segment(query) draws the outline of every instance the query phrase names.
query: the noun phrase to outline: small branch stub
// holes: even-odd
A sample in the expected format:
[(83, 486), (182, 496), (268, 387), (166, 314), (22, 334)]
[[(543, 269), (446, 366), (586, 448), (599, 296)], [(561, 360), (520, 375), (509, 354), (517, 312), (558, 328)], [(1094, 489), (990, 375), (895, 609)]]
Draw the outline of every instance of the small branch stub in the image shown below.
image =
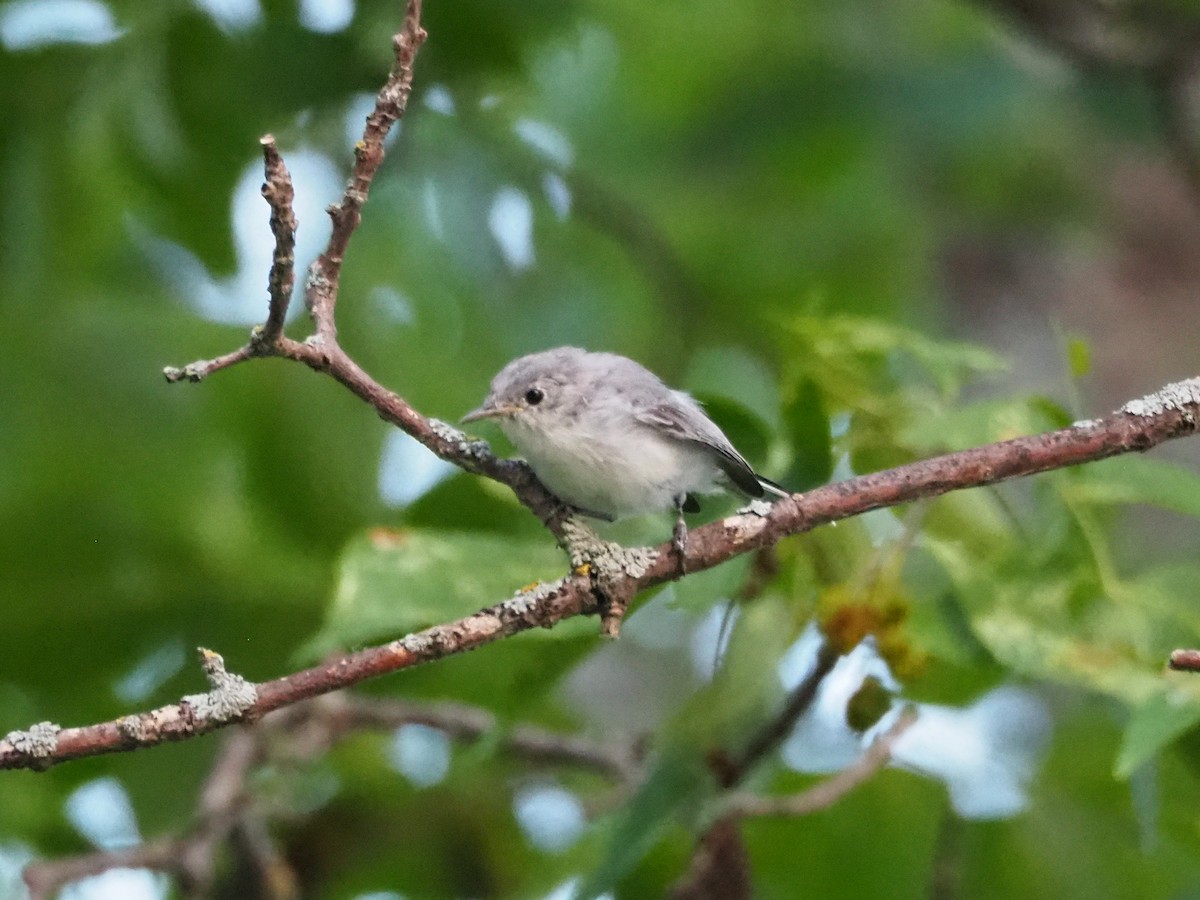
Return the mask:
[(1200, 672), (1200, 649), (1177, 649), (1170, 654), (1168, 665), (1173, 671)]
[(214, 372), (230, 367), (260, 354), (256, 348), (256, 344), (253, 337), (250, 343), (232, 352), (210, 360), (200, 360), (181, 367), (166, 366), (163, 370), (163, 375), (168, 383), (176, 383), (182, 381), (186, 381), (194, 383), (199, 382)]
[(255, 335), (264, 344), (273, 345), (282, 334), (287, 312), (295, 282), (295, 265), (294, 250), (298, 222), (293, 209), (294, 189), (290, 174), (279, 153), (273, 136), (268, 134), (260, 140), (263, 149), (265, 179), (261, 191), (271, 210), (270, 227), (275, 240), (273, 259), (268, 281), (269, 299), (268, 317), (261, 331)]
[(256, 686), (241, 676), (227, 671), (222, 655), (204, 648), (198, 648), (202, 667), (213, 689), (203, 694), (189, 695), (182, 698), (181, 704), (190, 707), (195, 718), (216, 723), (225, 723), (242, 717), (245, 712), (253, 707), (258, 698)]
[(627, 548), (615, 543), (603, 540), (591, 527), (574, 517), (567, 517), (561, 524), (561, 542), (569, 557), (573, 572), (590, 577), (601, 599), (602, 635), (611, 638), (619, 638), (620, 628), (629, 603), (635, 594), (631, 584), (644, 576), (648, 568), (658, 557), (658, 551), (652, 548)]

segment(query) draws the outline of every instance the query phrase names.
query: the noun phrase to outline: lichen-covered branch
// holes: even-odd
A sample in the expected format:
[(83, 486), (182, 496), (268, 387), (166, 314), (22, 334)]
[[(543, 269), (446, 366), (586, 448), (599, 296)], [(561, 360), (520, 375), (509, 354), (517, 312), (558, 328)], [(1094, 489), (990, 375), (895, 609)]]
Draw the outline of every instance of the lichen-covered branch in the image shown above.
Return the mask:
[[(986, 445), (835, 483), (777, 502), (766, 515), (744, 512), (693, 530), (688, 537), (686, 571), (697, 572), (824, 524), (855, 516), (867, 511), (1150, 448), (1172, 438), (1195, 433), (1200, 419), (1200, 378), (1166, 386), (1154, 394), (1133, 401), (1112, 415), (1052, 432)], [(30, 750), (29, 732), (16, 732), (0, 740), (0, 768), (41, 768), (66, 760), (189, 738), (241, 720), (249, 720), (298, 701), (478, 647), (531, 628), (550, 627), (566, 618), (598, 612), (597, 586), (588, 572), (577, 572), (561, 580), (485, 608), (469, 616), (421, 631), (387, 644), (336, 657), (319, 665), (252, 686), (255, 699), (236, 715), (203, 715), (186, 702), (99, 724), (58, 730), (50, 743), (42, 742)], [(670, 546), (664, 543), (646, 569), (611, 577), (616, 588), (633, 594), (678, 577)], [(477, 460), (481, 469), (504, 463), (479, 449)], [(442, 432), (434, 439), (450, 441)]]

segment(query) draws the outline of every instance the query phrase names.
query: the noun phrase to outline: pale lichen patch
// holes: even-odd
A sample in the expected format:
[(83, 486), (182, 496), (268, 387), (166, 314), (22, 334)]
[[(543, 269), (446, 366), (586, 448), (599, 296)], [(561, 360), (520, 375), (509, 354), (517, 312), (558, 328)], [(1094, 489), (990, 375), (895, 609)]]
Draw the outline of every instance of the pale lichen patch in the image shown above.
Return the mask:
[(563, 541), (573, 569), (578, 570), (590, 565), (595, 569), (601, 581), (621, 576), (641, 578), (658, 557), (657, 551), (648, 547), (626, 548), (619, 544), (602, 539), (591, 527), (575, 518), (568, 518), (562, 525)]
[(1119, 411), (1128, 414), (1138, 416), (1155, 416), (1167, 411), (1175, 410), (1193, 413), (1200, 404), (1200, 378), (1191, 378), (1183, 381), (1172, 383), (1153, 393), (1126, 403)]
[(46, 721), (31, 725), (28, 729), (12, 731), (6, 734), (3, 739), (15, 750), (29, 757), (37, 759), (44, 759), (53, 756), (57, 749), (58, 737), (61, 727), (54, 723)]
[(200, 647), (201, 662), (206, 676), (212, 688), (209, 692), (182, 697), (181, 703), (189, 705), (197, 718), (218, 723), (230, 721), (239, 717), (257, 702), (257, 687), (239, 674), (227, 672), (222, 655)]
[(762, 499), (754, 499), (744, 506), (736, 510), (734, 514), (741, 515), (753, 515), (763, 517), (769, 515), (773, 507), (773, 502)]

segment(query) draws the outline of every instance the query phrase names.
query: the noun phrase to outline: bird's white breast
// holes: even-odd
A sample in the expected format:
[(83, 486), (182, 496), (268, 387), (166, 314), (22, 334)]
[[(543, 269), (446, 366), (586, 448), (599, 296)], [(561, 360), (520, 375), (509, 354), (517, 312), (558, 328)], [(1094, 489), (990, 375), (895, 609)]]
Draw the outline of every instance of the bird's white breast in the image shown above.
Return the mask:
[(718, 487), (720, 471), (703, 447), (663, 435), (647, 426), (630, 419), (616, 421), (585, 415), (547, 430), (515, 419), (502, 422), (503, 429), (543, 483), (561, 499), (583, 510), (619, 517), (672, 508), (682, 494), (711, 492)]

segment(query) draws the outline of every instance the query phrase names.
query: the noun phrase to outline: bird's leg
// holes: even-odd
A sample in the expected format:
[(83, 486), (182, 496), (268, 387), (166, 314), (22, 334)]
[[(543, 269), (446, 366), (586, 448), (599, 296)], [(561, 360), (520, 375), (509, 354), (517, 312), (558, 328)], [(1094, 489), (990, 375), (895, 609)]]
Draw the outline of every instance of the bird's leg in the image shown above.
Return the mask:
[(672, 533), (672, 548), (675, 552), (677, 563), (677, 578), (686, 575), (686, 557), (688, 541), (688, 530), (684, 515), (684, 509), (688, 499), (686, 495), (682, 495), (676, 499), (677, 518)]

